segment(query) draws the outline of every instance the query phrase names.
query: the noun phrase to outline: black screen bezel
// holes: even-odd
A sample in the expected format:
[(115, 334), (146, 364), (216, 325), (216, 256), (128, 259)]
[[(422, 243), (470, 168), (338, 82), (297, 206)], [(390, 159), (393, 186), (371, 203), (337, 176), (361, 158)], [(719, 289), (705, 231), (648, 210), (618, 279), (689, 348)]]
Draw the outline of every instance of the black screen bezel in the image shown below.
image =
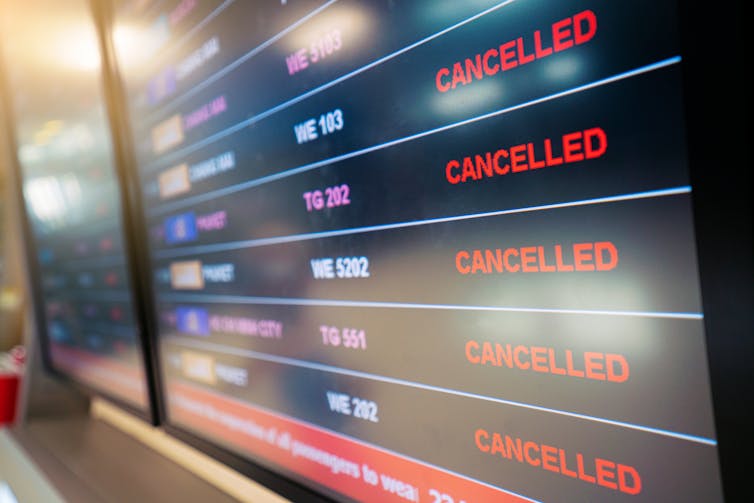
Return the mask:
[(738, 1), (717, 10), (681, 0), (679, 7), (682, 31), (684, 96), (693, 209), (713, 407), (718, 441), (718, 453), (725, 497), (730, 499), (748, 492), (751, 464), (744, 456), (752, 444), (751, 425), (754, 421), (752, 410), (751, 384), (754, 380), (751, 358), (754, 353), (754, 248), (752, 244), (752, 172), (741, 161), (746, 155), (743, 149), (749, 137), (746, 113), (751, 109), (751, 76), (745, 71), (736, 71), (746, 60), (743, 22), (745, 18), (742, 3)]

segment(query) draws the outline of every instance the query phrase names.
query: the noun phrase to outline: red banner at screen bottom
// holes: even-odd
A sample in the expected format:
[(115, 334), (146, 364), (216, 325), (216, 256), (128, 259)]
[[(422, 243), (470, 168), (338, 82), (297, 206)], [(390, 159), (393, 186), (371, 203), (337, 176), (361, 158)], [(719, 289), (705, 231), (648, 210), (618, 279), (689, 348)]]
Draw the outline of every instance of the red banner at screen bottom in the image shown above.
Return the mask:
[(168, 384), (169, 414), (171, 422), (203, 433), (254, 457), (259, 457), (348, 497), (367, 502), (441, 501), (454, 503), (488, 501), (517, 503), (532, 500), (474, 480), (382, 449), (285, 416), (279, 415), (191, 385), (173, 381)]
[(84, 350), (68, 347), (60, 344), (50, 343), (50, 355), (53, 365), (58, 369), (65, 372), (75, 379), (86, 385), (138, 406), (143, 409), (148, 405), (147, 399), (146, 378), (142, 369), (125, 363), (116, 359), (94, 354)]

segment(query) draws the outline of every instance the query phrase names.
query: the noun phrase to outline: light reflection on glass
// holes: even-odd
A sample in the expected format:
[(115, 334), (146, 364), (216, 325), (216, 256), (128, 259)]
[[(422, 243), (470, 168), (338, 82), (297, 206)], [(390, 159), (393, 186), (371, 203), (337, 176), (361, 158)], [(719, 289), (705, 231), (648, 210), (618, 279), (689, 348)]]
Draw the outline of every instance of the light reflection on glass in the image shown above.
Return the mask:
[[(335, 5), (332, 10), (325, 10), (321, 15), (314, 18), (312, 22), (308, 23), (301, 30), (294, 30), (290, 36), (283, 39), (283, 50), (287, 52), (295, 52), (300, 50), (309, 57), (310, 50), (317, 51), (318, 46), (322, 45), (322, 49), (329, 50), (338, 50), (343, 44), (343, 39), (347, 39), (349, 50), (358, 51), (364, 44), (370, 40), (373, 25), (370, 21), (370, 14), (367, 9), (355, 6), (347, 6)], [(335, 44), (331, 49), (330, 44)], [(333, 32), (338, 32), (337, 36)]]
[[(13, 8), (0, 9), (0, 43), (13, 114), (19, 164), (32, 241), (37, 250), (40, 283), (38, 288), (48, 308), (38, 326), (47, 328), (49, 359), (57, 369), (103, 392), (144, 409), (147, 405), (145, 374), (138, 352), (139, 347), (125, 263), (119, 192), (112, 151), (112, 140), (104, 105), (100, 50), (90, 3), (85, 0), (28, 0), (22, 3), (12, 2)], [(11, 2), (0, 1), (0, 7), (10, 6)], [(89, 304), (96, 305), (96, 309), (82, 309)]]
[(468, 85), (464, 86), (458, 86), (453, 93), (433, 93), (430, 97), (432, 111), (441, 116), (456, 117), (463, 111), (471, 109), (482, 109), (500, 101), (504, 96), (504, 87), (500, 79), (488, 79), (480, 81), (475, 81)]
[(583, 70), (582, 60), (579, 56), (571, 54), (566, 54), (554, 59), (546, 60), (546, 63), (544, 67), (544, 74), (550, 79), (554, 81), (569, 81), (578, 76)]

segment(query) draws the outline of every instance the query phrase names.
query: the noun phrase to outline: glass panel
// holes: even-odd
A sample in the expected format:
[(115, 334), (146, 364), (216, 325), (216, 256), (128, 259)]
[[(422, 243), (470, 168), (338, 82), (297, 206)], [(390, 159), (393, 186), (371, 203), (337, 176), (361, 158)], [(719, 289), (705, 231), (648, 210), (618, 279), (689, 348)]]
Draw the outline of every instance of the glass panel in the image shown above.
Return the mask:
[(23, 2), (1, 2), (4, 9), (0, 34), (6, 80), (10, 93), (25, 202), (36, 256), (31, 258), (38, 271), (38, 288), (44, 322), (40, 328), (46, 343), (50, 362), (55, 369), (101, 392), (144, 410), (148, 407), (146, 380), (126, 259), (120, 189), (115, 171), (110, 132), (103, 100), (100, 54), (94, 25), (87, 0), (32, 0)]

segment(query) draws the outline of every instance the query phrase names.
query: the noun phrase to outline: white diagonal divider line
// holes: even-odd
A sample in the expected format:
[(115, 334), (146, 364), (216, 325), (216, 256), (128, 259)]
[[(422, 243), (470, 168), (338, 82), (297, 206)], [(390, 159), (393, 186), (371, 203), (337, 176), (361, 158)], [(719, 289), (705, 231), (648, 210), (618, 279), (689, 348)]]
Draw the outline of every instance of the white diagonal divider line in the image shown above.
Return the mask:
[(159, 300), (166, 302), (240, 304), (257, 305), (366, 308), (417, 309), (435, 310), (503, 312), (549, 314), (605, 316), (616, 316), (692, 320), (703, 320), (703, 314), (695, 312), (675, 312), (637, 311), (542, 308), (511, 306), (497, 306), (430, 304), (399, 302), (302, 298), (262, 297), (234, 295), (195, 294), (187, 293), (158, 293)]
[(180, 208), (237, 192), (326, 166), (332, 164), (428, 136), (487, 119), (561, 98), (659, 69), (674, 65), (681, 61), (680, 55), (583, 85), (474, 117), (422, 132), (385, 142), (344, 154), (303, 165), (283, 171), (213, 191), (201, 194), (151, 208), (148, 211), (149, 216), (161, 215)]
[(339, 0), (330, 0), (294, 23), (249, 51), (237, 59), (207, 78), (203, 81), (194, 85), (185, 92), (174, 97), (162, 105), (156, 110), (150, 113), (144, 122), (147, 123), (154, 121), (156, 116), (164, 113), (206, 87), (210, 84), (218, 80), (235, 69), (239, 66), (282, 38)]
[(490, 402), (585, 420), (679, 439), (711, 446), (717, 445), (716, 440), (710, 438), (676, 432), (668, 430), (604, 418), (509, 400), (405, 380), (308, 361), (249, 350), (239, 349), (203, 341), (179, 337), (175, 337), (177, 343), (184, 346), (274, 363), (353, 377), (392, 384)]
[(266, 118), (297, 103), (377, 66), (400, 55), (435, 39), (516, 1), (517, 0), (507, 0), (496, 5), (412, 44), (357, 69), (267, 110), (238, 123), (228, 128), (182, 148), (162, 156), (157, 160), (147, 164), (143, 167), (143, 171), (150, 171), (156, 166), (162, 165), (205, 146), (248, 126)]
[(683, 194), (692, 192), (690, 186), (681, 186), (672, 188), (573, 201), (528, 207), (510, 209), (479, 213), (410, 221), (309, 233), (222, 243), (178, 248), (156, 251), (153, 256), (160, 259), (191, 255), (211, 253), (309, 240), (372, 232), (475, 219), (514, 214), (590, 205), (602, 204), (632, 200), (671, 196)]

